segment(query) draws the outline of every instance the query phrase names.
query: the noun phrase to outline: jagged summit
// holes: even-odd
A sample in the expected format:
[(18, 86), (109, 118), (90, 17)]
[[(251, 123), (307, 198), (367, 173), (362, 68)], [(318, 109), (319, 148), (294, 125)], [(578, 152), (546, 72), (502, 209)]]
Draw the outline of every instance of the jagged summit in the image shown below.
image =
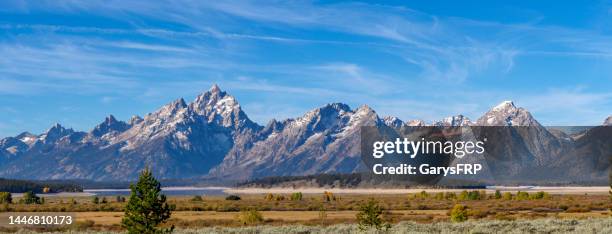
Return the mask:
[(405, 123), (406, 126), (414, 127), (416, 126), (420, 127), (421, 126), (426, 126), (426, 123), (422, 120), (418, 120), (419, 119), (415, 120), (410, 120)]
[(502, 102), (493, 108), (491, 109), (494, 111), (499, 111), (503, 110), (516, 108), (516, 107), (513, 101), (507, 100)]
[(137, 115), (133, 115), (128, 122), (129, 125), (133, 126), (137, 124), (138, 124), (143, 121), (143, 118)]
[(521, 107), (517, 107), (512, 101), (504, 101), (499, 104), (491, 109), (476, 121), (476, 126), (541, 126), (530, 113), (525, 109)]
[[(235, 98), (224, 91), (217, 85), (213, 85), (210, 89), (197, 96), (193, 102), (188, 103), (181, 97), (144, 116), (133, 116), (127, 123), (116, 119), (113, 115), (109, 115), (89, 133), (77, 132), (57, 124), (41, 135), (22, 134), (0, 140), (0, 177), (9, 177), (35, 179), (63, 179), (124, 180), (135, 179), (144, 165), (151, 165), (161, 178), (189, 178), (212, 177), (228, 179), (247, 179), (266, 176), (303, 175), (326, 173), (356, 173), (361, 164), (360, 151), (360, 132), (363, 126), (384, 127), (427, 126), (423, 120), (403, 121), (396, 117), (380, 118), (374, 110), (365, 104), (353, 110), (345, 103), (330, 103), (313, 109), (294, 119), (272, 120), (264, 127), (257, 125), (248, 118)], [(464, 115), (452, 116), (437, 122), (445, 126), (481, 125), (486, 126), (524, 126), (539, 125), (529, 112), (510, 101), (505, 101), (491, 109), (474, 124)], [(549, 142), (550, 136), (544, 127), (535, 129), (541, 132), (538, 142)], [(549, 163), (549, 158), (539, 156), (528, 162)], [(539, 148), (532, 151), (538, 156), (544, 150)], [(612, 122), (611, 116), (604, 123)]]
[(473, 124), (469, 118), (461, 114), (459, 114), (459, 115), (447, 117), (440, 121), (434, 122), (433, 124), (434, 126), (447, 127), (472, 126)]
[(94, 136), (99, 137), (112, 132), (116, 132), (116, 133), (125, 131), (129, 128), (129, 124), (126, 123), (122, 121), (118, 121), (113, 115), (109, 115), (109, 116), (105, 118), (105, 120), (94, 128), (90, 133)]
[(219, 86), (215, 83), (216, 84), (213, 84), (209, 90), (212, 93), (216, 93), (221, 92), (221, 90)]
[(198, 95), (194, 101), (189, 105), (191, 109), (198, 114), (203, 116), (210, 122), (214, 122), (225, 127), (232, 127), (236, 129), (245, 128), (260, 128), (259, 126), (250, 120), (242, 110), (240, 105), (234, 97), (221, 90), (218, 85), (214, 84), (208, 91)]
[(60, 139), (65, 136), (66, 136), (71, 134), (75, 132), (71, 129), (67, 129), (58, 123), (56, 123), (44, 133), (39, 136), (39, 138), (42, 142), (47, 143), (52, 143)]
[(383, 119), (384, 123), (388, 126), (394, 128), (399, 128), (404, 124), (402, 120), (394, 116), (385, 116)]

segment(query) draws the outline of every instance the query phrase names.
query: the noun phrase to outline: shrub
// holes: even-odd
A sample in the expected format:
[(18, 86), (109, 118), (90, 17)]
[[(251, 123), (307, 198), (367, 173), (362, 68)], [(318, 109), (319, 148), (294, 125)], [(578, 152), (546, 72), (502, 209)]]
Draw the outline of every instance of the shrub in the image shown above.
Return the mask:
[(485, 200), (487, 199), (487, 195), (486, 190), (482, 190), (478, 191), (479, 193), (479, 199), (481, 200)]
[(478, 200), (486, 198), (486, 193), (487, 192), (474, 190), (475, 191), (469, 191), (469, 192), (464, 190), (464, 191), (461, 192), (458, 198), (460, 200)]
[(429, 197), (429, 194), (425, 191), (424, 190), (422, 191), (419, 193), (418, 193), (417, 197), (423, 199), (425, 199)]
[(294, 201), (301, 201), (303, 197), (303, 196), (301, 192), (295, 192), (297, 193), (293, 193), (291, 196), (291, 200)]
[(265, 200), (271, 201), (274, 200), (274, 195), (270, 193), (268, 193), (267, 195), (266, 193)]
[(326, 202), (332, 201), (336, 201), (337, 199), (336, 197), (332, 192), (324, 191), (323, 197), (323, 201), (328, 201)]
[(24, 193), (23, 199), (23, 203), (28, 204), (41, 204), (41, 201), (39, 197), (32, 191), (27, 191), (29, 192)]
[(196, 195), (190, 200), (195, 202), (199, 202), (203, 201), (202, 197), (200, 195)]
[(442, 192), (438, 192), (440, 193), (436, 193), (435, 198), (437, 200), (441, 200), (445, 199), (444, 193)]
[(530, 197), (530, 199), (549, 199), (550, 197), (551, 196), (547, 193), (542, 191), (539, 191), (539, 192), (531, 194)]
[(12, 196), (10, 192), (0, 192), (0, 204), (8, 204), (12, 203)]
[(97, 204), (101, 203), (100, 202), (99, 198), (96, 196), (92, 199), (92, 203)]
[(240, 200), (241, 200), (241, 197), (237, 195), (230, 195), (226, 197), (225, 200), (235, 201)]
[(469, 194), (468, 192), (464, 190), (464, 191), (461, 192), (458, 197), (458, 200), (468, 200), (469, 198)]
[(505, 192), (502, 197), (504, 200), (512, 200), (513, 196), (512, 193), (508, 192)]
[(445, 198), (448, 200), (453, 200), (457, 198), (457, 195), (453, 192), (446, 192), (445, 194)]
[(467, 212), (467, 207), (463, 205), (459, 204), (456, 204), (452, 209), (450, 213), (450, 218), (452, 222), (462, 222), (467, 220), (468, 219)]
[(468, 199), (471, 200), (480, 200), (481, 198), (481, 193), (478, 191), (470, 191), (468, 194)]
[(502, 195), (500, 191), (498, 190), (496, 190), (494, 196), (495, 199), (501, 199), (502, 197)]
[(383, 212), (383, 208), (379, 205), (377, 201), (373, 200), (369, 200), (368, 202), (360, 207), (360, 212), (356, 213), (356, 217), (360, 230), (365, 230), (369, 228), (374, 228), (377, 230), (386, 229), (390, 228), (390, 224), (384, 222), (381, 216)]
[(529, 194), (526, 192), (518, 191), (516, 196), (516, 200), (528, 200), (529, 198)]
[(108, 203), (108, 202), (106, 198), (107, 197), (102, 197), (101, 203), (104, 204)]
[(284, 196), (279, 194), (280, 195), (276, 195), (275, 198), (276, 201), (281, 201), (285, 200), (285, 197)]
[(238, 216), (238, 221), (243, 224), (246, 225), (254, 224), (262, 222), (264, 220), (263, 217), (260, 212), (259, 212), (255, 209), (249, 209), (247, 210), (243, 210)]

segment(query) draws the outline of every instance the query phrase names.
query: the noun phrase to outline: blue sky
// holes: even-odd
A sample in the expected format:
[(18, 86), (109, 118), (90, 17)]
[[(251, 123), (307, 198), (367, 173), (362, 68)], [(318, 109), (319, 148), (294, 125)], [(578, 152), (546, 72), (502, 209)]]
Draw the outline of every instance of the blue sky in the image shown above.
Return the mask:
[(405, 120), (422, 119), (428, 122), (461, 113), (475, 119), (501, 101), (510, 100), (527, 109), (542, 123), (548, 125), (599, 125), (612, 111), (612, 6), (611, 2), (528, 1), (509, 3), (498, 1), (391, 1), (387, 2), (299, 1), (259, 2), (243, 1), (20, 1), (1, 1), (0, 6), (0, 138), (26, 131), (40, 133), (56, 122), (80, 130), (89, 130), (111, 113), (123, 121), (135, 114), (144, 115), (179, 97), (190, 100), (216, 83), (236, 97), (249, 117), (262, 125), (272, 118), (281, 119), (300, 116), (307, 111), (331, 102), (343, 102), (355, 107), (367, 103), (382, 116), (393, 115)]

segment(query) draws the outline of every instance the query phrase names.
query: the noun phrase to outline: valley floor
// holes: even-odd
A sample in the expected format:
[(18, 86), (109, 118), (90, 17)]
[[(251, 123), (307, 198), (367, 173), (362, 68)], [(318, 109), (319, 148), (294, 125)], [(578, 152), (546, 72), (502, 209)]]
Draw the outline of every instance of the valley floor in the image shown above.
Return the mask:
[[(241, 199), (236, 201), (228, 200), (223, 195), (205, 196), (195, 200), (193, 196), (170, 196), (168, 202), (176, 207), (167, 225), (176, 225), (177, 233), (353, 233), (358, 231), (355, 217), (361, 206), (371, 199), (376, 199), (385, 210), (383, 216), (385, 220), (393, 225), (391, 233), (449, 233), (498, 232), (535, 233), (565, 232), (586, 233), (603, 232), (612, 233), (612, 203), (608, 194), (553, 194), (541, 199), (517, 199), (515, 194), (510, 198), (494, 198), (492, 193), (487, 193), (479, 200), (463, 200), (459, 198), (447, 198), (448, 192), (443, 193), (439, 190), (435, 193), (418, 191), (420, 193), (402, 194), (334, 194), (332, 200), (326, 200), (324, 194), (304, 193), (302, 200), (290, 200), (290, 194), (283, 193), (261, 194), (240, 194)], [(120, 225), (126, 202), (117, 202), (113, 196), (103, 197), (108, 202), (96, 204), (92, 202), (92, 197), (63, 197), (54, 196), (46, 198), (45, 204), (37, 205), (15, 204), (0, 206), (0, 212), (65, 212), (76, 217), (75, 225), (56, 229), (58, 231), (79, 232), (119, 232), (123, 230)], [(450, 223), (449, 211), (456, 204), (462, 204), (468, 207), (468, 222), (457, 224)], [(242, 210), (257, 209), (261, 215), (262, 221), (245, 226), (237, 218)], [(0, 228), (0, 232), (28, 232), (33, 230), (22, 230), (14, 228)]]
[[(600, 218), (598, 219), (565, 219), (561, 220), (557, 219), (547, 219), (527, 220), (509, 221), (487, 220), (471, 221), (460, 223), (441, 222), (425, 224), (413, 222), (401, 222), (391, 227), (386, 233), (484, 233), (575, 233), (579, 234), (596, 233), (612, 233), (612, 218)], [(276, 226), (268, 225), (241, 227), (213, 227), (191, 228), (177, 228), (174, 233), (183, 234), (215, 233), (222, 234), (256, 233), (261, 234), (275, 234), (279, 233), (294, 234), (300, 234), (311, 233), (316, 234), (333, 233), (337, 234), (364, 233), (379, 233), (374, 230), (360, 231), (357, 225), (353, 224), (339, 224), (327, 226), (317, 226), (295, 225)], [(93, 234), (112, 233), (121, 233), (121, 231), (116, 231), (108, 230), (104, 231), (92, 230), (77, 230), (69, 232), (76, 233), (89, 233)], [(20, 230), (19, 233), (41, 233), (39, 232), (25, 230)]]
[[(301, 188), (274, 187), (270, 188), (229, 188), (224, 190), (225, 193), (232, 194), (256, 194), (279, 193), (291, 193), (298, 190), (303, 193), (314, 194), (319, 194), (326, 191), (338, 194), (401, 194), (418, 193), (422, 191), (425, 191), (429, 193), (446, 192), (452, 192), (459, 193), (466, 189), (448, 189), (426, 188), (396, 189), (374, 188)], [(551, 194), (598, 194), (600, 195), (609, 193), (610, 186), (566, 186), (564, 187), (558, 186), (490, 186), (484, 190), (488, 193), (493, 193), (497, 190), (504, 192), (510, 192), (515, 193), (519, 191), (532, 192), (542, 191)]]

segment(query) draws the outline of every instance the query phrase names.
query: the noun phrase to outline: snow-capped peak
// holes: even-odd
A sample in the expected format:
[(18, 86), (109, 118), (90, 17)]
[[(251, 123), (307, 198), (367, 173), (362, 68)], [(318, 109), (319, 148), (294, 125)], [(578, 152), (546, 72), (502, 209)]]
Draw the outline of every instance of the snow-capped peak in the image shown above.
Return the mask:
[(56, 123), (44, 133), (40, 135), (39, 139), (44, 142), (46, 143), (53, 142), (57, 140), (74, 132), (72, 129), (67, 129), (62, 126), (58, 123)]
[(520, 107), (516, 107), (512, 101), (505, 101), (496, 106), (479, 118), (476, 125), (481, 126), (541, 126), (532, 116), (528, 111)]
[(24, 143), (28, 145), (30, 145), (34, 143), (37, 139), (39, 137), (35, 135), (28, 132), (24, 132), (20, 134), (15, 137)]
[[(469, 118), (464, 116), (460, 114), (460, 115), (445, 117), (442, 121), (438, 121), (433, 124), (435, 126), (449, 126), (453, 127), (462, 126), (468, 126), (473, 125)], [(504, 108), (506, 107), (501, 107)]]
[(426, 126), (426, 123), (422, 120), (410, 120), (405, 123), (407, 127), (408, 126), (412, 126), (411, 127), (417, 126), (421, 127), (419, 126)]
[(499, 104), (492, 109), (494, 111), (500, 111), (508, 109), (516, 108), (516, 107), (513, 101), (506, 100), (508, 101), (504, 101)]
[(390, 126), (388, 127), (398, 128), (402, 126), (403, 122), (403, 121), (398, 118), (394, 116), (387, 116), (383, 118), (385, 125)]
[(193, 103), (190, 104), (190, 108), (196, 113), (205, 117), (210, 122), (214, 122), (225, 127), (233, 126), (235, 128), (240, 128), (245, 126), (256, 127), (260, 127), (252, 122), (241, 109), (240, 105), (234, 97), (221, 90), (219, 86), (215, 84), (207, 91), (197, 96)]

